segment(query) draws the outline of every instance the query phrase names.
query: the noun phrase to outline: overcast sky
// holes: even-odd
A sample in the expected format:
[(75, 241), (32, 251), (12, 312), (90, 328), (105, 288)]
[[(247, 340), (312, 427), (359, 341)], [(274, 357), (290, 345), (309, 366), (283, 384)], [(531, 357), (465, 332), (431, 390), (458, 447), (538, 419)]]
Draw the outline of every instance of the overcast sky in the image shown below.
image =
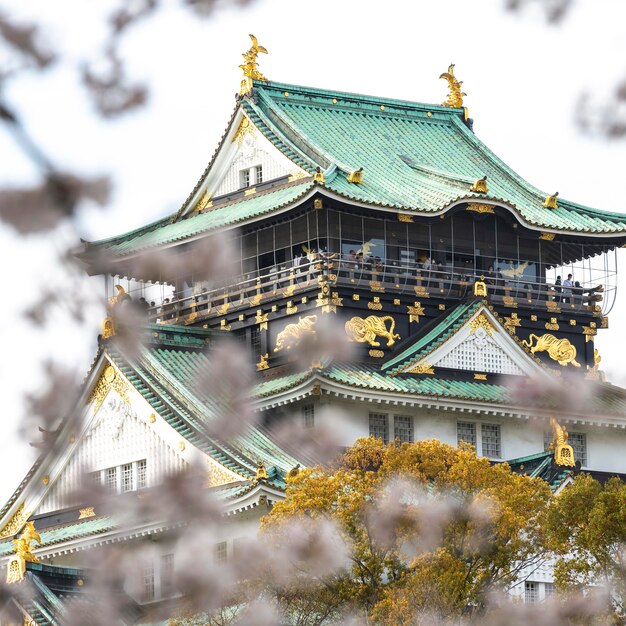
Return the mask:
[[(24, 78), (7, 90), (8, 101), (18, 105), (31, 133), (69, 170), (90, 174), (109, 173), (116, 183), (112, 204), (104, 210), (86, 206), (79, 217), (80, 236), (95, 239), (122, 233), (175, 211), (191, 190), (210, 158), (232, 112), (239, 83), (241, 55), (249, 46), (248, 32), (254, 33), (271, 54), (261, 58), (261, 69), (270, 80), (439, 104), (446, 96), (446, 83), (437, 77), (452, 61), (468, 95), (466, 99), (477, 135), (511, 167), (539, 188), (592, 207), (626, 213), (624, 186), (626, 140), (612, 143), (581, 135), (574, 122), (576, 103), (583, 89), (601, 97), (626, 73), (623, 51), (626, 29), (626, 9), (622, 0), (579, 0), (561, 27), (547, 26), (538, 8), (515, 15), (504, 11), (504, 0), (322, 1), (309, 3), (280, 0), (258, 0), (245, 9), (226, 9), (202, 21), (169, 0), (166, 9), (128, 34), (122, 49), (132, 75), (146, 78), (153, 88), (148, 108), (108, 124), (97, 118), (76, 79), (75, 63), (86, 56), (96, 57), (105, 32), (103, 18), (115, 3), (103, 0), (78, 3), (70, 0), (13, 0), (2, 4), (11, 13), (43, 23), (50, 41), (64, 52), (69, 62), (41, 77)], [(24, 412), (22, 393), (41, 384), (41, 363), (48, 357), (68, 364), (84, 376), (94, 356), (102, 312), (88, 311), (88, 323), (81, 328), (57, 314), (51, 326), (41, 330), (24, 321), (22, 310), (42, 286), (61, 279), (52, 260), (67, 236), (20, 238), (10, 228), (0, 225), (0, 249), (3, 284), (0, 331), (0, 370), (2, 435), (0, 439), (0, 501), (10, 495), (34, 459), (34, 451), (14, 436)], [(626, 290), (623, 286), (610, 317), (610, 330), (601, 332), (597, 341), (610, 381), (624, 384), (626, 376), (622, 355), (626, 331)], [(0, 185), (31, 181), (35, 173), (0, 126)], [(102, 289), (94, 278), (89, 283), (66, 280), (58, 287), (69, 300), (77, 289)]]

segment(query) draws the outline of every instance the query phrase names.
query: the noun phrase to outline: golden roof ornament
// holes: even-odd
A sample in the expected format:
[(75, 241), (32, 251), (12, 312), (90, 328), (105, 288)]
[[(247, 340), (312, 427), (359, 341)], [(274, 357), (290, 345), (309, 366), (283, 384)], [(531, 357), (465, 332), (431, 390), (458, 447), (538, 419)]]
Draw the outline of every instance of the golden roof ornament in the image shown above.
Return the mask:
[(457, 108), (463, 108), (463, 97), (467, 95), (467, 94), (461, 91), (462, 81), (458, 81), (454, 74), (454, 64), (450, 64), (447, 72), (442, 73), (439, 78), (442, 79), (447, 79), (449, 91), (447, 98), (442, 104), (442, 106)]
[(488, 193), (487, 180), (487, 176), (485, 176), (477, 180), (476, 180), (470, 188), (470, 191), (480, 193)]
[(568, 433), (566, 429), (560, 425), (554, 417), (550, 417), (550, 422), (554, 435), (551, 443), (549, 449), (554, 449), (554, 455), (555, 463), (558, 465), (570, 467), (575, 467), (574, 454), (572, 446), (568, 444)]
[(487, 289), (484, 276), (480, 276), (480, 279), (474, 282), (473, 291), (474, 296), (479, 297), (487, 297)]
[(363, 166), (358, 169), (353, 171), (348, 175), (347, 180), (348, 182), (356, 184), (362, 184), (363, 180)]
[(557, 191), (554, 195), (550, 195), (546, 197), (543, 203), (543, 207), (546, 208), (553, 209), (557, 209), (558, 207), (558, 198), (559, 192)]
[(313, 177), (313, 181), (317, 183), (323, 184), (325, 183), (325, 179), (324, 174), (321, 169), (320, 167), (317, 167)]
[(256, 474), (255, 479), (255, 481), (266, 480), (268, 479), (268, 476), (267, 471), (262, 461), (258, 461)]
[(22, 533), (18, 539), (13, 540), (15, 547), (15, 554), (9, 561), (7, 565), (7, 575), (6, 580), (7, 584), (19, 582), (24, 579), (24, 575), (26, 570), (26, 562), (38, 563), (39, 559), (32, 553), (31, 544), (34, 540), (41, 544), (41, 538), (34, 526), (34, 522), (30, 521), (26, 523)]
[(242, 96), (248, 94), (252, 89), (252, 83), (254, 80), (263, 81), (267, 81), (267, 79), (258, 69), (257, 55), (260, 53), (268, 54), (267, 49), (259, 45), (256, 37), (252, 33), (249, 36), (252, 42), (250, 49), (242, 55), (244, 59), (244, 63), (238, 67), (243, 70), (243, 78), (241, 82), (239, 94)]
[(118, 284), (119, 285), (114, 285), (118, 293), (109, 299), (106, 306), (107, 313), (107, 317), (104, 319), (102, 329), (102, 339), (107, 339), (116, 335), (116, 330), (115, 311), (124, 301), (129, 299), (130, 297), (122, 286)]

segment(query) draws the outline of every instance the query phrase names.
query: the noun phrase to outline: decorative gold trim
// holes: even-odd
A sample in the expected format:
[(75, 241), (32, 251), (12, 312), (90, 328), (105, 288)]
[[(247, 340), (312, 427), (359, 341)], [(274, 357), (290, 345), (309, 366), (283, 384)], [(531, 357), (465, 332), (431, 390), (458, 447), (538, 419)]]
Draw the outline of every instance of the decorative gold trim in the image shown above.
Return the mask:
[(470, 188), (470, 191), (478, 193), (488, 193), (487, 180), (487, 175), (482, 178), (478, 179), (474, 182)]
[(180, 441), (178, 445), (179, 449), (181, 452), (185, 450), (186, 446), (185, 441)]
[(324, 174), (320, 167), (317, 167), (315, 172), (313, 176), (313, 181), (316, 183), (323, 184), (325, 183), (325, 179)]
[(44, 475), (42, 479), (42, 483), (44, 486), (48, 486), (50, 479), (49, 475)]
[(420, 297), (424, 298), (428, 298), (431, 296), (430, 295), (427, 291), (426, 287), (425, 287), (421, 285), (418, 285), (414, 287), (415, 294)]
[(15, 535), (21, 530), (28, 519), (30, 512), (24, 512), (24, 504), (21, 504), (15, 513), (0, 532), (0, 539), (2, 539)]
[(230, 304), (229, 302), (225, 302), (217, 308), (216, 313), (216, 314), (221, 316), (226, 314), (230, 308)]
[(156, 415), (153, 413), (152, 412), (149, 416), (149, 422), (152, 424), (156, 422)]
[(439, 304), (438, 306), (438, 310), (443, 311), (445, 311), (446, 307), (445, 304)]
[(504, 327), (512, 334), (516, 334), (516, 328), (521, 326), (521, 321), (518, 317), (517, 313), (513, 312), (510, 317), (504, 317), (505, 322), (504, 323)]
[(494, 327), (491, 321), (485, 314), (481, 312), (480, 314), (471, 320), (470, 319), (469, 325), (471, 330), (470, 335), (475, 333), (478, 328), (482, 328), (486, 331), (489, 336), (493, 336), (493, 332), (498, 332), (498, 329)]
[(369, 356), (376, 358), (383, 358), (385, 355), (384, 351), (376, 349), (370, 349), (369, 352)]
[(570, 319), (569, 321), (569, 325), (571, 326), (575, 326), (577, 325), (577, 321), (574, 319)]
[(546, 334), (539, 336), (534, 333), (530, 335), (528, 340), (522, 340), (522, 345), (528, 348), (533, 355), (537, 352), (547, 351), (549, 357), (553, 360), (558, 362), (562, 367), (571, 364), (579, 369), (580, 365), (576, 360), (577, 349), (567, 338), (558, 339), (554, 335)]
[(352, 300), (355, 301), (359, 301), (360, 299), (360, 295), (355, 293), (352, 296)]
[(549, 322), (545, 322), (545, 327), (547, 330), (558, 331), (560, 327), (559, 326), (557, 318), (553, 317), (551, 317)]
[(397, 306), (401, 305), (401, 300), (398, 298), (394, 298), (393, 301), (393, 305)]
[(263, 294), (258, 294), (256, 295), (250, 299), (250, 302), (251, 306), (258, 306), (262, 300), (263, 296)]
[(116, 391), (122, 400), (128, 405), (130, 404), (129, 395), (130, 387), (123, 377), (117, 375), (115, 368), (109, 364), (105, 369), (102, 375), (97, 382), (89, 396), (87, 402), (88, 406), (93, 401), (93, 412), (96, 413), (100, 408), (110, 389)]
[(244, 190), (244, 196), (248, 196), (252, 195), (256, 193), (256, 187), (251, 187)]
[(350, 183), (357, 184), (363, 184), (363, 166), (358, 169), (351, 171), (346, 180)]
[(407, 305), (407, 313), (409, 316), (409, 324), (414, 322), (419, 323), (420, 316), (425, 316), (425, 312), (423, 307), (419, 301), (415, 301), (413, 306)]
[(208, 208), (212, 207), (212, 201), (211, 203), (212, 194), (207, 191), (206, 190), (193, 208), (193, 212), (198, 212)]
[(301, 170), (296, 170), (289, 176), (288, 181), (289, 182), (294, 182), (298, 180), (301, 180), (308, 177), (307, 173)]
[(231, 329), (231, 325), (227, 323), (227, 321), (226, 319), (222, 319), (220, 323), (220, 330), (225, 331), (230, 331)]
[(288, 286), (284, 289), (283, 296), (286, 297), (292, 297), (294, 292), (296, 288), (296, 284), (293, 284)]
[(263, 313), (262, 308), (256, 311), (255, 322), (260, 325), (259, 330), (268, 330), (268, 313)]
[(382, 310), (383, 306), (380, 302), (380, 298), (376, 296), (377, 297), (373, 297), (373, 300), (367, 304), (368, 309), (373, 310)]
[(552, 209), (557, 209), (558, 207), (558, 198), (559, 192), (557, 191), (554, 195), (550, 195), (546, 197), (544, 201), (542, 206), (545, 208)]
[(93, 506), (91, 507), (87, 507), (79, 510), (79, 518), (77, 519), (83, 519), (96, 516), (96, 514)]
[(479, 203), (468, 203), (465, 211), (475, 212), (481, 214), (494, 214), (494, 210), (492, 206), (487, 204)]
[(537, 315), (533, 314), (531, 314), (530, 319), (532, 321), (536, 322), (538, 319)]
[(478, 380), (487, 381), (487, 374), (485, 373), (474, 373), (474, 380)]
[[(378, 336), (387, 339), (387, 346), (389, 347), (395, 344), (395, 339), (400, 339), (400, 335), (395, 332), (395, 319), (391, 316), (377, 316), (371, 315), (366, 318), (362, 318), (357, 316), (353, 317), (345, 323), (345, 329), (349, 340), (361, 343), (368, 343), (373, 347), (379, 347), (381, 343), (375, 340)], [(385, 322), (390, 322), (390, 327), (388, 330)]]
[(503, 302), (504, 306), (511, 308), (517, 308), (517, 303), (513, 297), (509, 296), (503, 296)]
[(286, 312), (289, 316), (290, 315), (297, 313), (298, 309), (298, 306), (294, 305), (292, 300), (291, 302), (291, 300), (287, 302), (286, 308)]
[(468, 95), (461, 91), (462, 81), (458, 81), (454, 74), (454, 70), (455, 64), (450, 64), (447, 72), (442, 73), (439, 78), (447, 80), (449, 92), (446, 99), (442, 104), (442, 106), (456, 108), (463, 107), (463, 97)]
[(399, 213), (398, 216), (398, 220), (399, 222), (408, 223), (413, 223), (414, 219), (412, 215)]
[(473, 292), (474, 296), (479, 297), (487, 297), (487, 287), (484, 281), (484, 276), (480, 276), (480, 280), (475, 281), (473, 287)]
[(425, 361), (421, 363), (408, 370), (408, 373), (419, 374), (434, 375), (435, 371), (432, 365)]
[(555, 233), (545, 232), (541, 232), (539, 239), (542, 240), (548, 241), (552, 241), (555, 239), (556, 235)]
[(314, 201), (313, 205), (314, 209), (318, 210), (323, 209), (323, 203), (322, 199), (318, 198), (315, 198)]
[(377, 280), (370, 280), (369, 282), (370, 290), (374, 292), (380, 293), (384, 293), (385, 292), (385, 288), (383, 287), (381, 282)]
[(256, 370), (258, 371), (262, 371), (268, 369), (269, 365), (268, 364), (269, 353), (265, 353), (264, 355), (260, 355), (260, 360), (256, 365)]

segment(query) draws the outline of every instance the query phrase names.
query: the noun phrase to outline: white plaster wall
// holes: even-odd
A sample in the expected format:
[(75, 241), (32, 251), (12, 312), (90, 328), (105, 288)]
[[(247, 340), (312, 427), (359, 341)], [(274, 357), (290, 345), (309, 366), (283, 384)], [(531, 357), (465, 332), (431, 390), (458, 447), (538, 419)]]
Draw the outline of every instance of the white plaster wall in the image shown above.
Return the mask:
[(147, 460), (147, 486), (153, 486), (162, 481), (164, 476), (183, 470), (186, 465), (185, 461), (171, 448), (144, 422), (138, 419), (136, 413), (122, 401), (116, 392), (110, 390), (96, 416), (94, 426), (82, 439), (57, 478), (53, 478), (54, 482), (50, 490), (37, 510), (37, 514), (61, 509), (68, 505), (67, 498), (84, 484), (86, 473), (145, 459)]

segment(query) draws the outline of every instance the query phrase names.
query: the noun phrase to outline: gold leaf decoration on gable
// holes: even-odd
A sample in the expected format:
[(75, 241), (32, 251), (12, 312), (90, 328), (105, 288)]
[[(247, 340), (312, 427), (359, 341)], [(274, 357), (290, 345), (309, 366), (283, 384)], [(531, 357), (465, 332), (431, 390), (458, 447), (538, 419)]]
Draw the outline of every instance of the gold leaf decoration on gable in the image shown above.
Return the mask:
[(113, 389), (127, 405), (130, 404), (129, 396), (130, 386), (122, 376), (118, 375), (115, 369), (112, 365), (108, 365), (94, 387), (87, 401), (87, 405), (93, 402), (93, 407), (94, 413), (99, 410), (110, 389)]
[(212, 206), (211, 197), (212, 199), (212, 194), (207, 191), (205, 191), (194, 207), (193, 210), (194, 212), (198, 212), (203, 210)]
[(434, 375), (435, 371), (432, 365), (426, 362), (423, 362), (418, 364), (412, 368), (407, 371), (410, 373), (417, 374), (421, 374)]
[(482, 328), (486, 331), (489, 336), (493, 336), (493, 332), (498, 332), (497, 328), (494, 327), (491, 321), (484, 313), (480, 313), (479, 315), (471, 320), (469, 324), (471, 330), (469, 334), (474, 334), (478, 328)]
[(22, 528), (30, 516), (30, 512), (24, 512), (24, 504), (21, 504), (16, 512), (7, 523), (0, 532), (0, 539), (12, 536), (18, 533)]
[(521, 326), (521, 321), (518, 317), (517, 313), (512, 313), (510, 317), (504, 317), (504, 327), (512, 334), (516, 334), (516, 328)]

